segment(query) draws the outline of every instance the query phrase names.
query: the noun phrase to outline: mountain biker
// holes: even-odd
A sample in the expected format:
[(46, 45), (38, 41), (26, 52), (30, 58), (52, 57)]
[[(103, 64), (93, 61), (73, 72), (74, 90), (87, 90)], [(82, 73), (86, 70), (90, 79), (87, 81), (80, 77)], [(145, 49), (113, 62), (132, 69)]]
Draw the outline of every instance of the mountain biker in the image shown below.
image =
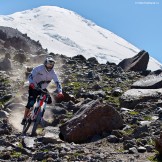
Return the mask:
[[(30, 108), (32, 108), (34, 105), (36, 101), (37, 96), (40, 95), (41, 92), (37, 89), (35, 88), (39, 87), (45, 91), (47, 91), (47, 87), (53, 78), (54, 83), (55, 82), (57, 89), (57, 98), (62, 98), (64, 97), (62, 93), (62, 88), (57, 76), (53, 68), (54, 68), (55, 61), (54, 61), (53, 57), (49, 56), (45, 59), (44, 63), (34, 68), (29, 76), (28, 81), (29, 79), (29, 89), (28, 94), (29, 92), (28, 100), (24, 113), (24, 117), (22, 120), (21, 124), (24, 125), (26, 121), (26, 118), (29, 112)], [(51, 96), (48, 100), (47, 104), (51, 104), (52, 102)]]

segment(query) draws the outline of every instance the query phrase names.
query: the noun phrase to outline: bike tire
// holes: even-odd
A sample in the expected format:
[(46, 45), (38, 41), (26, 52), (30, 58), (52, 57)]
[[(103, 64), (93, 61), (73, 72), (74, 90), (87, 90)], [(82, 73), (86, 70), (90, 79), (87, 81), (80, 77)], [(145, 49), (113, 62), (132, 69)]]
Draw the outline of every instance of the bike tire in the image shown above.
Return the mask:
[(33, 125), (32, 132), (31, 131), (31, 136), (34, 136), (36, 133), (37, 128), (39, 123), (40, 123), (42, 116), (42, 112), (40, 112), (37, 116), (37, 117)]
[(22, 134), (25, 135), (26, 135), (26, 133), (28, 130), (31, 124), (31, 119), (28, 119), (23, 128)]

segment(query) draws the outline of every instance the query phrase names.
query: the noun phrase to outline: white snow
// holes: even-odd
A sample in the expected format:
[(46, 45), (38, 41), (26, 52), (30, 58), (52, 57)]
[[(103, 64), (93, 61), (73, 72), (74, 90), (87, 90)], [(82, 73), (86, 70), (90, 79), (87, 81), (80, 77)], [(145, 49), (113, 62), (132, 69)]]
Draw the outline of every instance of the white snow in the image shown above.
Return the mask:
[[(42, 44), (43, 48), (47, 48), (49, 52), (52, 52), (69, 56), (69, 57), (81, 54), (87, 58), (92, 57), (96, 57), (100, 63), (113, 62), (117, 64), (123, 59), (132, 57), (137, 54), (141, 50), (139, 49), (120, 37), (116, 35), (110, 31), (105, 29), (98, 26), (94, 23), (80, 16), (72, 11), (57, 7), (53, 6), (43, 6), (41, 7), (16, 13), (9, 15), (0, 15), (0, 26), (6, 26), (10, 27), (17, 28), (20, 32), (25, 33), (32, 39), (38, 41)], [(162, 66), (156, 59), (150, 58), (148, 69), (155, 70), (160, 69)]]

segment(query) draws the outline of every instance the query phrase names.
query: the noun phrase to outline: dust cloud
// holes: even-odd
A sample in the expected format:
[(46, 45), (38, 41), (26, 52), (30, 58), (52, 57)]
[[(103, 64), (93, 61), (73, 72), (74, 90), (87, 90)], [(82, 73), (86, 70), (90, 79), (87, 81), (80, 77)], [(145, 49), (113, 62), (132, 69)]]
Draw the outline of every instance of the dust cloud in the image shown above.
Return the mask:
[[(13, 126), (16, 131), (21, 132), (22, 132), (23, 127), (21, 124), (24, 114), (25, 106), (27, 104), (28, 96), (28, 84), (27, 77), (25, 77), (25, 74), (27, 67), (33, 67), (38, 66), (38, 65), (43, 63), (43, 55), (41, 59), (41, 56), (40, 59), (33, 63), (33, 61), (26, 62), (23, 66), (24, 67), (17, 67), (15, 66), (12, 71), (13, 75), (10, 76), (10, 79), (14, 82), (18, 83), (19, 81), (22, 84), (18, 85), (18, 90), (16, 93), (11, 105), (9, 107), (11, 111), (10, 114), (9, 119), (8, 119), (10, 124)], [(44, 114), (44, 117), (45, 121), (49, 122), (53, 121), (53, 110), (55, 107), (55, 103), (53, 95), (52, 95), (54, 90), (56, 89), (55, 85), (52, 80), (52, 83), (48, 86), (47, 90), (48, 89), (51, 95), (53, 102), (51, 105), (47, 105), (46, 110)], [(60, 60), (56, 60), (56, 64), (54, 68), (60, 80), (61, 80), (62, 72), (62, 67), (63, 61), (59, 59)]]

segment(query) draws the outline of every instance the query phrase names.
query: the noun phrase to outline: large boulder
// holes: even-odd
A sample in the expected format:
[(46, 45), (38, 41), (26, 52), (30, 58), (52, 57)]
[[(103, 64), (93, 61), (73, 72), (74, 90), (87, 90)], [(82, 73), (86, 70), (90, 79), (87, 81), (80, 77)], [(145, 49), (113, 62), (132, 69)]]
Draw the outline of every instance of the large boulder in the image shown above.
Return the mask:
[(68, 142), (72, 142), (79, 143), (85, 142), (89, 139), (95, 135), (100, 134), (104, 133), (102, 132), (113, 131), (111, 130), (122, 128), (124, 123), (121, 117), (114, 107), (111, 106), (107, 104), (102, 104), (97, 100), (93, 100), (86, 104), (82, 105), (80, 109), (75, 115), (75, 116), (60, 127), (60, 137), (64, 140)]
[(90, 59), (89, 57), (87, 61), (91, 62), (90, 63), (95, 65), (99, 63), (98, 62), (96, 58), (94, 57), (90, 57)]
[(74, 60), (81, 61), (83, 62), (86, 62), (86, 58), (82, 55), (78, 55), (71, 58)]
[(159, 99), (162, 94), (162, 88), (160, 89), (131, 89), (125, 92), (120, 98), (120, 107), (126, 107), (124, 108), (134, 109), (136, 105), (137, 105), (142, 102), (146, 102), (150, 100), (157, 99)]
[(147, 52), (143, 50), (141, 51), (136, 55), (134, 57), (125, 59), (121, 61), (118, 65), (119, 66), (124, 70), (127, 71), (129, 70), (134, 71), (144, 71), (148, 68), (147, 67), (149, 60), (149, 56), (148, 52)]
[(140, 89), (155, 89), (162, 88), (162, 78), (161, 74), (162, 76), (162, 70), (161, 73), (155, 74), (157, 73), (153, 73), (149, 75), (146, 77), (142, 78), (134, 83), (133, 84), (131, 87), (131, 88)]

